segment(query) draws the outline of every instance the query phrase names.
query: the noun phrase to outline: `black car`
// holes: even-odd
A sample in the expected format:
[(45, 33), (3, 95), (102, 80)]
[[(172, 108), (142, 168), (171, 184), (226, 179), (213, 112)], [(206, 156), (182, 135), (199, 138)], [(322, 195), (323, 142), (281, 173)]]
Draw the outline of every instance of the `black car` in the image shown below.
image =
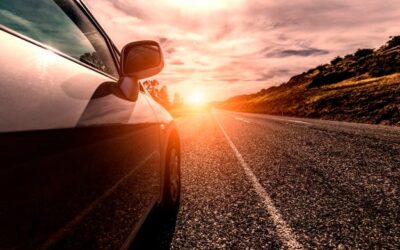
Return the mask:
[(180, 195), (180, 144), (177, 129), (170, 114), (151, 98), (139, 81), (159, 73), (164, 65), (160, 44), (153, 41), (143, 41), (130, 43), (120, 52), (81, 1), (75, 0), (0, 0), (0, 201), (0, 249), (62, 248), (71, 249), (110, 249), (127, 248), (150, 212), (155, 208), (162, 208), (166, 211), (172, 211), (178, 207)]

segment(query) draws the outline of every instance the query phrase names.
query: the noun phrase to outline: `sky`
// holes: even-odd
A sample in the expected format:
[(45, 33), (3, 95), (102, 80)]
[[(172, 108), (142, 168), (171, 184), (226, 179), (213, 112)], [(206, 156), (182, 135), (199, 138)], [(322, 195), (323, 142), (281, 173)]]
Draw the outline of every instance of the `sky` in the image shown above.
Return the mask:
[(153, 78), (168, 87), (171, 97), (176, 92), (189, 99), (193, 96), (203, 95), (209, 101), (223, 100), (234, 95), (254, 93), (261, 89), (280, 84), (289, 80), (293, 76), (321, 64), (327, 63), (336, 56), (343, 56), (360, 48), (375, 48), (384, 44), (392, 35), (400, 35), (400, 5), (398, 0), (298, 0), (286, 1), (264, 0), (84, 0), (98, 20), (119, 48), (132, 41), (149, 39), (158, 41), (163, 48), (166, 65), (162, 73)]

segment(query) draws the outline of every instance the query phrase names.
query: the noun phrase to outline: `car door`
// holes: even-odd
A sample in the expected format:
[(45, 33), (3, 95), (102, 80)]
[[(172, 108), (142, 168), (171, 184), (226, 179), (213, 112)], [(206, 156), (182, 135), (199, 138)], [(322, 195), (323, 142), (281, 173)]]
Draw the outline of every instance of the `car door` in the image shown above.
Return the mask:
[(111, 43), (79, 3), (71, 0), (1, 0), (0, 5), (0, 189), (0, 249), (52, 248), (80, 249), (117, 248), (127, 243), (159, 196), (160, 186), (160, 157), (159, 126), (150, 105), (141, 92), (136, 102), (125, 99), (118, 86), (118, 65)]

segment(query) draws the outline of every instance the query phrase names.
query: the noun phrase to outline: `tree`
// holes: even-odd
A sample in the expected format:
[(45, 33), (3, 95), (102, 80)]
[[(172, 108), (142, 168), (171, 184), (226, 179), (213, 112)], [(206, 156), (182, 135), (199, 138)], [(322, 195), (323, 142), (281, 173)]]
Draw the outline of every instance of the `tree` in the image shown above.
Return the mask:
[(96, 68), (104, 71), (105, 69), (106, 71), (106, 67), (105, 65), (101, 59), (96, 52), (91, 52), (93, 53), (87, 52), (80, 56), (79, 60), (92, 66)]
[(348, 54), (344, 56), (344, 60), (345, 59), (349, 60), (354, 59), (354, 55), (352, 54)]
[(154, 97), (152, 98), (157, 98), (158, 96), (159, 89), (160, 87), (159, 88), (160, 85), (158, 81), (156, 80), (151, 80), (149, 84), (149, 91), (148, 89), (149, 93)]
[(147, 80), (143, 82), (143, 85), (149, 93), (153, 98), (157, 97), (157, 92), (158, 84), (153, 81), (149, 81)]
[(150, 82), (146, 80), (147, 81), (142, 82), (142, 84), (146, 90), (150, 92), (149, 90), (150, 88)]
[(400, 36), (391, 36), (389, 41), (387, 43), (387, 48), (390, 48), (395, 47), (400, 45)]
[(173, 105), (179, 107), (177, 106), (181, 106), (183, 103), (183, 99), (179, 93), (177, 91), (174, 95)]
[(331, 63), (332, 65), (336, 65), (343, 60), (343, 58), (339, 56), (338, 56), (332, 60)]
[(324, 71), (326, 69), (326, 65), (320, 65), (315, 68), (320, 72), (320, 73)]
[(143, 82), (143, 86), (146, 88), (149, 93), (153, 98), (156, 101), (162, 105), (167, 108), (169, 108), (171, 103), (170, 102), (169, 97), (168, 90), (166, 86), (161, 86), (159, 82), (156, 80), (151, 80), (149, 81), (147, 80)]
[(374, 50), (372, 49), (366, 48), (368, 49), (359, 49), (355, 52), (354, 56), (357, 58), (362, 58), (367, 56), (373, 54)]
[(168, 92), (167, 87), (165, 85), (160, 88), (159, 87), (158, 94), (158, 98), (160, 103), (164, 105), (165, 105), (165, 106), (170, 104)]

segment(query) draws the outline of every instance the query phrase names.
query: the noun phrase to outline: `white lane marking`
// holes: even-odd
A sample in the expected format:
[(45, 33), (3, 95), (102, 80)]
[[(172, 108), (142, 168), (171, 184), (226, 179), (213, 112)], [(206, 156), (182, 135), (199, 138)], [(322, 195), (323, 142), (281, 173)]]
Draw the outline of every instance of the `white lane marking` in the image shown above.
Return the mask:
[(297, 241), (296, 236), (291, 229), (283, 219), (281, 214), (275, 206), (272, 200), (266, 191), (260, 183), (255, 175), (247, 164), (242, 156), (216, 117), (214, 117), (216, 122), (225, 136), (225, 138), (234, 152), (236, 157), (245, 171), (245, 173), (250, 180), (256, 192), (259, 196), (264, 204), (267, 211), (270, 215), (277, 229), (278, 235), (283, 244), (284, 244), (290, 249), (303, 249), (303, 246)]
[(282, 120), (285, 121), (297, 123), (309, 125), (312, 125), (310, 123), (296, 120)]
[[(312, 125), (311, 123), (297, 120), (287, 119), (278, 118), (274, 117), (275, 118), (267, 118), (269, 119), (277, 121), (288, 122), (296, 123), (301, 124), (308, 125)], [(243, 118), (239, 117), (235, 117), (236, 120), (242, 121), (247, 123), (251, 123), (251, 122)]]
[(245, 119), (239, 117), (235, 117), (236, 120), (241, 121), (247, 123), (249, 123), (250, 125), (251, 122)]

